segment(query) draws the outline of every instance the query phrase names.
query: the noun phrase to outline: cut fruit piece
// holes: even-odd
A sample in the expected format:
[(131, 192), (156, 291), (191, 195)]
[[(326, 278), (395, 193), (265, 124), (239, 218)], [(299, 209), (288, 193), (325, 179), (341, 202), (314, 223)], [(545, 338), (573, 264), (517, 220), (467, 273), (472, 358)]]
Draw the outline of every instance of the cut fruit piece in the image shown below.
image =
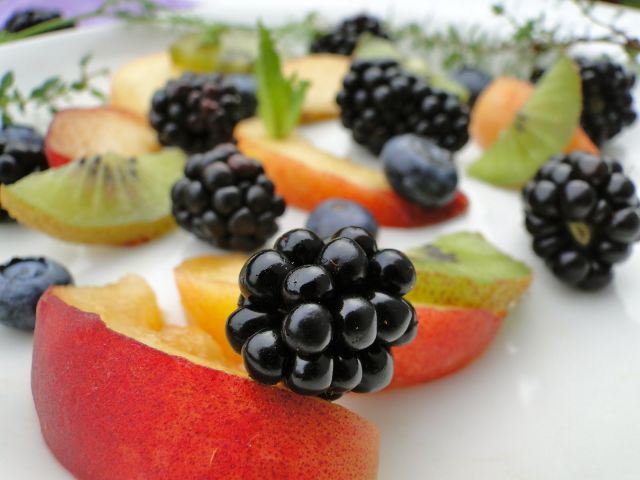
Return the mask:
[(236, 127), (235, 133), (239, 149), (246, 155), (260, 160), (288, 204), (310, 211), (326, 199), (338, 197), (356, 202), (372, 212), (379, 224), (398, 227), (415, 227), (433, 224), (455, 217), (466, 210), (469, 200), (459, 191), (452, 203), (444, 207), (429, 209), (422, 208), (399, 197), (390, 187), (381, 168), (373, 168), (353, 163), (347, 159), (337, 157), (315, 147), (295, 132), (281, 141), (269, 137), (259, 119), (255, 118), (240, 122)]
[(92, 108), (75, 108), (64, 110), (56, 114), (50, 125), (45, 141), (45, 151), (49, 165), (53, 167), (59, 166), (79, 158), (105, 154), (109, 153), (134, 157), (160, 150), (160, 146), (156, 140), (156, 133), (143, 118), (129, 111), (114, 107), (107, 106)]
[(393, 352), (395, 371), (394, 377), (389, 389), (404, 387), (435, 380), (465, 367), (485, 351), (495, 336), (502, 323), (503, 315), (498, 315), (484, 310), (453, 307), (434, 307), (414, 303), (418, 319), (417, 337), (407, 345), (395, 348)]
[(269, 478), (308, 480), (370, 480), (377, 477), (379, 434), (375, 426), (338, 405), (255, 383), (222, 361), (212, 361), (217, 355), (213, 341), (202, 342), (205, 333), (194, 328), (167, 327), (157, 323), (159, 316), (153, 293), (140, 277), (131, 276), (117, 284), (100, 288), (53, 288), (40, 301), (34, 340), (32, 371), (32, 392), (44, 440), (56, 457), (77, 479), (90, 480), (174, 478), (184, 480), (255, 480)]
[[(577, 66), (569, 59), (563, 56), (543, 77), (528, 100), (515, 116), (509, 127), (500, 133), (499, 139), (468, 169), (469, 174), (484, 181), (505, 187), (520, 187), (536, 173), (540, 166), (570, 143), (578, 125), (581, 106), (581, 82)], [(478, 101), (479, 105), (483, 100), (482, 96), (491, 92), (485, 92)], [(491, 115), (495, 115), (496, 109), (492, 108)]]
[(283, 70), (285, 77), (295, 75), (299, 80), (308, 81), (310, 85), (306, 92), (301, 122), (311, 122), (330, 119), (339, 117), (340, 112), (336, 101), (336, 97), (342, 86), (342, 81), (350, 67), (350, 58), (342, 55), (326, 54), (315, 54), (290, 60), (284, 63)]
[(475, 233), (462, 232), (439, 237), (434, 243), (405, 252), (415, 265), (417, 273), (417, 285), (406, 297), (414, 304), (423, 304), (461, 307), (486, 310), (501, 315), (519, 298), (529, 285), (532, 277), (530, 269), (523, 263), (517, 261), (503, 253), (488, 242), (479, 234)]
[[(500, 77), (493, 81), (482, 93), (475, 104), (471, 114), (470, 133), (473, 139), (483, 148), (488, 148), (498, 140), (500, 136), (513, 122), (519, 110), (523, 107), (534, 91), (534, 85), (529, 82), (509, 77)], [(582, 128), (578, 126), (571, 140), (564, 148), (563, 152), (570, 152), (576, 150), (580, 150), (595, 154), (599, 153), (598, 148), (589, 138)]]
[(61, 167), (33, 174), (11, 185), (0, 185), (0, 202), (13, 218), (26, 225), (60, 239), (73, 242), (118, 245), (129, 245), (141, 243), (165, 233), (175, 226), (171, 213), (170, 188), (182, 175), (185, 158), (180, 150), (168, 149), (158, 153), (149, 154), (136, 158), (128, 158), (111, 155), (77, 160)]
[(174, 66), (168, 52), (163, 51), (137, 58), (116, 70), (111, 79), (111, 104), (131, 111), (143, 117), (147, 118), (153, 94), (165, 85), (169, 79), (178, 77), (182, 73), (180, 69)]
[(239, 273), (247, 258), (241, 255), (229, 255), (220, 257), (210, 256), (192, 258), (185, 261), (175, 269), (175, 279), (188, 320), (191, 324), (196, 325), (209, 333), (220, 346), (228, 361), (235, 363), (242, 363), (241, 357), (233, 350), (227, 340), (225, 330), (226, 319), (237, 307), (237, 303), (240, 293), (238, 283)]

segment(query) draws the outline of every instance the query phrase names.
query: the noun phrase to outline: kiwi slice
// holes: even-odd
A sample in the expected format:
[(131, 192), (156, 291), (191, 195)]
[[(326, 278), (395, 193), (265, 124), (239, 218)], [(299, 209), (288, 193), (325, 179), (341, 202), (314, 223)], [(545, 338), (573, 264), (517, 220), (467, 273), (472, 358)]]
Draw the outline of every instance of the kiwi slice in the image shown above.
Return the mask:
[(538, 83), (533, 93), (521, 110), (517, 113), (511, 126), (503, 132), (498, 140), (468, 169), (469, 175), (499, 186), (519, 188), (536, 174), (538, 169), (553, 155), (561, 152), (571, 139), (578, 125), (581, 108), (581, 82), (578, 67), (571, 59), (562, 56)]
[(19, 222), (57, 238), (71, 242), (119, 245), (140, 243), (161, 235), (174, 227), (171, 211), (170, 188), (182, 175), (185, 158), (183, 153), (176, 149), (167, 149), (157, 153), (144, 155), (137, 158), (128, 158), (111, 154), (76, 160), (62, 167), (32, 174), (13, 184), (0, 187), (0, 204)]
[(220, 72), (227, 74), (252, 72), (258, 55), (257, 48), (258, 39), (254, 31), (229, 29), (222, 32), (211, 32), (187, 34), (177, 39), (170, 47), (170, 53), (173, 63), (180, 68), (198, 73)]
[(460, 232), (440, 237), (430, 244), (405, 252), (413, 262), (417, 273), (417, 286), (407, 295), (408, 299), (417, 304), (425, 304), (474, 308), (486, 310), (501, 314), (513, 304), (528, 286), (532, 277), (530, 269), (523, 263), (513, 259), (496, 248), (477, 233)]

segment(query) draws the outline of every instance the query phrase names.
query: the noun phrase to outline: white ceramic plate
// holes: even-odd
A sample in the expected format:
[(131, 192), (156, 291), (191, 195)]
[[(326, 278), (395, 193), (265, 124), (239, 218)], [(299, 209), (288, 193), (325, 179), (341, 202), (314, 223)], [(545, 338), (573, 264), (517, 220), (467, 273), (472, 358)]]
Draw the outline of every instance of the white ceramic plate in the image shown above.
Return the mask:
[[(432, 228), (409, 230), (382, 229), (380, 244), (400, 248), (421, 245), (442, 233), (465, 229), (480, 231), (495, 244), (533, 267), (536, 277), (530, 290), (509, 317), (488, 352), (462, 372), (430, 384), (380, 395), (348, 397), (342, 403), (376, 423), (381, 428), (380, 479), (601, 479), (634, 480), (640, 478), (640, 295), (640, 253), (618, 269), (615, 283), (601, 292), (589, 294), (572, 291), (556, 281), (529, 249), (529, 238), (523, 229), (520, 196), (463, 177), (462, 187), (472, 201), (468, 215)], [(183, 232), (176, 232), (150, 244), (135, 248), (88, 247), (63, 243), (22, 227), (1, 225), (0, 230), (0, 262), (14, 256), (47, 255), (68, 266), (79, 284), (102, 284), (133, 271), (146, 277), (157, 291), (163, 309), (174, 322), (183, 321), (171, 270), (185, 258), (212, 251)], [(30, 390), (31, 335), (0, 327), (0, 478), (13, 480), (34, 479), (62, 480), (72, 478), (49, 453), (41, 437)], [(97, 64), (113, 68), (138, 55), (166, 47), (172, 34), (151, 29), (108, 27), (61, 33), (0, 48), (0, 70), (14, 68), (20, 85), (27, 88), (54, 74), (73, 75), (80, 55), (93, 51)], [(385, 2), (375, 2), (374, 7), (382, 13), (392, 13), (396, 19), (415, 18), (433, 12), (433, 18), (472, 22), (489, 16), (487, 2), (459, 1), (417, 6), (405, 1), (391, 7)], [(261, 3), (224, 0), (204, 9), (235, 20), (249, 20), (262, 11), (264, 20), (277, 20), (320, 6), (291, 1), (269, 2), (269, 9)], [(640, 124), (614, 141), (609, 149), (623, 160), (634, 178), (639, 181)], [(347, 135), (335, 124), (305, 128), (310, 139), (342, 155), (354, 151)], [(334, 1), (323, 3), (329, 16), (336, 17), (361, 9), (365, 2), (348, 3)], [(290, 208), (281, 223), (282, 230), (304, 225), (305, 213)], [(477, 157), (479, 152), (472, 144), (458, 156), (462, 167)], [(574, 10), (564, 8), (570, 21)]]

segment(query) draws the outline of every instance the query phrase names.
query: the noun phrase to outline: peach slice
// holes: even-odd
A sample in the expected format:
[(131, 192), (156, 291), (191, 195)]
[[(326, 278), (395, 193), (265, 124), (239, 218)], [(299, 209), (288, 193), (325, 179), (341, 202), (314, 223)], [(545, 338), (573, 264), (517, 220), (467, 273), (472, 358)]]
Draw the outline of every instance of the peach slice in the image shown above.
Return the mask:
[(214, 344), (205, 333), (195, 328), (168, 327), (163, 325), (153, 293), (140, 277), (130, 276), (113, 285), (94, 288), (52, 288), (39, 302), (35, 332), (32, 371), (32, 392), (43, 436), (52, 453), (77, 478), (83, 480), (139, 479), (224, 480), (293, 479), (300, 480), (366, 480), (377, 478), (379, 435), (376, 427), (341, 406), (255, 383), (220, 359)]
[(409, 386), (434, 380), (462, 369), (483, 353), (491, 343), (502, 323), (505, 314), (495, 314), (486, 310), (451, 307), (436, 307), (414, 303), (418, 319), (418, 330), (416, 338), (410, 343), (393, 349), (395, 373), (389, 389)]
[(180, 75), (180, 69), (174, 66), (168, 51), (162, 51), (134, 59), (117, 69), (111, 79), (111, 105), (126, 109), (146, 118), (148, 114), (152, 97), (156, 90), (162, 88), (167, 81)]
[(136, 157), (143, 154), (157, 151), (161, 148), (156, 139), (156, 133), (147, 123), (144, 119), (126, 110), (109, 106), (90, 108), (74, 108), (63, 110), (56, 114), (49, 127), (45, 140), (45, 151), (49, 165), (53, 167), (60, 166), (82, 157), (88, 157), (110, 153), (131, 157)]
[[(472, 111), (469, 129), (471, 135), (476, 142), (485, 149), (491, 146), (499, 138), (500, 134), (512, 124), (516, 115), (530, 97), (534, 90), (534, 86), (529, 82), (508, 77), (500, 77), (493, 81), (481, 94), (476, 102)], [(598, 149), (581, 127), (578, 127), (573, 137), (565, 148), (565, 152), (581, 150), (594, 154), (599, 154)]]
[(283, 66), (283, 72), (286, 77), (293, 75), (302, 80), (310, 81), (310, 86), (306, 93), (301, 120), (305, 123), (336, 118), (340, 115), (339, 107), (336, 102), (336, 97), (342, 86), (342, 81), (350, 67), (351, 59), (345, 56), (330, 54), (314, 54), (286, 61)]
[(415, 227), (437, 223), (457, 216), (466, 210), (469, 201), (462, 193), (458, 193), (454, 201), (445, 207), (430, 209), (426, 209), (402, 199), (390, 187), (381, 168), (374, 168), (354, 163), (347, 159), (334, 156), (327, 152), (317, 148), (295, 133), (282, 140), (273, 139), (267, 133), (258, 117), (241, 121), (236, 127), (235, 134), (239, 149), (248, 156), (259, 159), (283, 196), (290, 205), (310, 211), (327, 198), (339, 197), (354, 201), (369, 209), (381, 225), (400, 227)]

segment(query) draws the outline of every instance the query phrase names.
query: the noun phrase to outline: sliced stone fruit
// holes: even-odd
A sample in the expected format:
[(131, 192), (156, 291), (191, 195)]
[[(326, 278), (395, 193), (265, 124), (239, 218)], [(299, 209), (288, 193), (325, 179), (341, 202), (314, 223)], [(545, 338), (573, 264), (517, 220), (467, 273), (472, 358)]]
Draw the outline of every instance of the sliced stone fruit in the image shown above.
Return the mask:
[(32, 393), (43, 436), (49, 449), (62, 464), (79, 480), (101, 480), (145, 478), (178, 478), (186, 480), (258, 480), (266, 477), (311, 480), (371, 480), (377, 477), (379, 437), (376, 427), (342, 407), (322, 400), (301, 396), (279, 388), (260, 385), (220, 357), (214, 341), (199, 328), (167, 326), (163, 321), (153, 293), (141, 277), (129, 276), (115, 284), (103, 287), (50, 289), (40, 301), (34, 340), (32, 371)]
[(270, 137), (259, 119), (253, 118), (240, 122), (236, 127), (235, 133), (239, 149), (248, 156), (259, 159), (289, 205), (311, 211), (326, 199), (338, 197), (356, 202), (369, 210), (381, 225), (400, 227), (417, 227), (441, 222), (461, 214), (466, 210), (469, 200), (459, 191), (451, 204), (437, 208), (424, 208), (403, 199), (393, 191), (387, 181), (381, 168), (375, 168), (355, 163), (347, 159), (338, 157), (315, 147), (296, 132), (281, 141)]
[(345, 56), (330, 54), (314, 54), (286, 61), (283, 66), (283, 72), (286, 78), (296, 74), (297, 79), (309, 81), (310, 85), (305, 96), (301, 121), (305, 123), (336, 118), (340, 115), (339, 107), (336, 102), (336, 97), (342, 86), (342, 81), (349, 69), (351, 59)]
[(156, 140), (156, 133), (148, 124), (145, 119), (129, 111), (117, 107), (108, 106), (91, 108), (74, 108), (63, 110), (56, 114), (49, 127), (45, 140), (45, 151), (49, 165), (53, 167), (59, 166), (79, 158), (110, 153), (125, 156), (136, 156), (160, 150), (160, 146)]
[(0, 203), (18, 222), (62, 240), (82, 243), (120, 245), (131, 245), (144, 242), (166, 233), (175, 226), (171, 213), (170, 188), (182, 175), (185, 158), (183, 153), (176, 149), (168, 149), (157, 153), (128, 158), (110, 154), (77, 160), (58, 168), (32, 174), (13, 184), (0, 186)]
[(525, 264), (515, 260), (499, 250), (477, 233), (461, 232), (440, 237), (432, 243), (405, 252), (414, 263), (417, 273), (417, 285), (406, 297), (414, 304), (421, 304), (462, 307), (486, 310), (501, 315), (521, 296), (531, 282), (532, 275), (530, 270)]

